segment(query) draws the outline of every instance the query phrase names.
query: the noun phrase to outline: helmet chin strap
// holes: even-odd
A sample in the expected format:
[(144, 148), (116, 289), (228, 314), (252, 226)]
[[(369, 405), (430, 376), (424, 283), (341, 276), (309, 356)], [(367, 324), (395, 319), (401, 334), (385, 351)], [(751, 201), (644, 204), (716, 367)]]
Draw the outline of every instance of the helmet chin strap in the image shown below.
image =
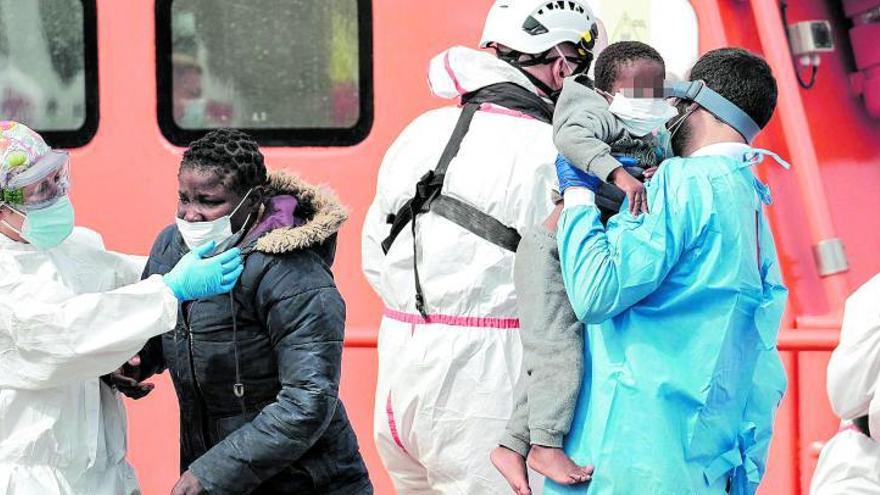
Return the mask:
[[(521, 61), (519, 58), (522, 54), (516, 52), (512, 52), (499, 57), (519, 70), (534, 86), (544, 93), (545, 96), (555, 103), (561, 92), (561, 88), (555, 90), (545, 82), (527, 70), (525, 68), (549, 64), (556, 60), (547, 58), (549, 51), (536, 56), (533, 54), (531, 59)], [(568, 68), (570, 72), (569, 76), (585, 73), (590, 67), (592, 60), (592, 54), (590, 53), (579, 62), (577, 66), (573, 68), (571, 64), (559, 47), (553, 47)]]
[(519, 57), (524, 54), (513, 52), (500, 57), (503, 60), (518, 70), (538, 89), (548, 98), (555, 103), (562, 89), (555, 90), (546, 83), (526, 69), (528, 67), (533, 67), (546, 64), (550, 62), (547, 58), (546, 53), (536, 56), (528, 60), (520, 61)]
[(543, 81), (533, 74), (532, 74), (524, 68), (514, 64), (515, 67), (535, 86), (544, 93), (544, 95), (555, 103), (561, 90), (562, 89), (555, 90)]

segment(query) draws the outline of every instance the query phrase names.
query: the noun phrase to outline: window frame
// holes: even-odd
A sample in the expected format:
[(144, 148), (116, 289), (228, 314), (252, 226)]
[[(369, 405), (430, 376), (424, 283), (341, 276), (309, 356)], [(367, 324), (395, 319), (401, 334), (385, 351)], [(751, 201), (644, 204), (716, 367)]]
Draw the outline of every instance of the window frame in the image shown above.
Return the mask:
[(79, 129), (65, 130), (43, 130), (35, 127), (34, 130), (39, 133), (50, 146), (57, 148), (69, 149), (82, 147), (90, 143), (97, 133), (100, 118), (98, 65), (97, 0), (81, 0), (83, 11), (83, 41), (84, 95), (85, 119)]
[[(365, 140), (371, 132), (374, 120), (372, 0), (356, 0), (358, 13), (359, 62), (359, 97), (360, 111), (358, 120), (352, 127), (312, 127), (238, 128), (252, 136), (261, 146), (274, 147), (333, 147), (354, 146)], [(194, 129), (185, 129), (177, 125), (173, 117), (172, 14), (173, 0), (156, 0), (155, 5), (157, 103), (157, 118), (161, 132), (170, 143), (177, 146), (186, 146), (209, 132), (214, 128)]]

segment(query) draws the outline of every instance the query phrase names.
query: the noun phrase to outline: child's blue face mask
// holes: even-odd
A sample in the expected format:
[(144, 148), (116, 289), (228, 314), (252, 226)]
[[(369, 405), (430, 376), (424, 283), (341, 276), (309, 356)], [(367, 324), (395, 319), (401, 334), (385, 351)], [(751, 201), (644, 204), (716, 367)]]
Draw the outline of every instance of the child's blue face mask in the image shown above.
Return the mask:
[(40, 249), (47, 250), (58, 246), (72, 233), (74, 225), (74, 211), (68, 196), (63, 196), (47, 207), (28, 211), (26, 214), (7, 204), (5, 206), (25, 219), (21, 231), (3, 220), (4, 225), (14, 231), (30, 244)]

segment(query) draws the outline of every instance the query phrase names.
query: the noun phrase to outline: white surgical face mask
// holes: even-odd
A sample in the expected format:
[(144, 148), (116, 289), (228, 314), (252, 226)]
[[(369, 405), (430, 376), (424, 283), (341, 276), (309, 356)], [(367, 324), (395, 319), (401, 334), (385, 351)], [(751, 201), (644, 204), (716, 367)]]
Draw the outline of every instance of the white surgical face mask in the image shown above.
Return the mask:
[(190, 222), (176, 217), (176, 223), (178, 228), (185, 243), (191, 251), (211, 241), (215, 241), (218, 246), (234, 235), (231, 225), (231, 217), (235, 215), (238, 210), (244, 203), (253, 190), (251, 189), (231, 213), (212, 221), (200, 222)]
[(671, 119), (678, 115), (678, 111), (664, 99), (654, 98), (629, 98), (620, 93), (616, 93), (609, 107), (609, 111), (619, 119), (621, 123), (633, 136), (640, 137), (645, 136), (662, 127)]

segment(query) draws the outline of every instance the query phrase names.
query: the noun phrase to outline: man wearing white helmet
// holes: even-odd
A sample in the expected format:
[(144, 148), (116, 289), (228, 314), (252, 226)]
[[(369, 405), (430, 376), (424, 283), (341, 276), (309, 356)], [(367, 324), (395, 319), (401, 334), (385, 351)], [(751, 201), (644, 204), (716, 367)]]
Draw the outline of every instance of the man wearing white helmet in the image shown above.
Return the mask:
[(379, 173), (376, 198), (370, 208), (363, 232), (363, 272), (386, 306), (379, 337), (379, 371), (375, 415), (375, 435), (378, 449), (399, 493), (501, 493), (509, 490), (506, 482), (490, 463), (489, 455), (501, 435), (512, 410), (514, 386), (520, 376), (522, 355), (513, 276), (514, 253), (522, 231), (543, 221), (553, 209), (555, 147), (552, 141), (552, 103), (565, 77), (588, 70), (598, 29), (596, 21), (585, 1), (497, 0), (490, 9), (480, 47), (493, 49), (495, 53), (456, 46), (436, 56), (430, 64), (429, 78), (432, 91), (441, 98), (460, 99), (463, 107), (450, 106), (425, 113), (408, 126), (388, 150)]

